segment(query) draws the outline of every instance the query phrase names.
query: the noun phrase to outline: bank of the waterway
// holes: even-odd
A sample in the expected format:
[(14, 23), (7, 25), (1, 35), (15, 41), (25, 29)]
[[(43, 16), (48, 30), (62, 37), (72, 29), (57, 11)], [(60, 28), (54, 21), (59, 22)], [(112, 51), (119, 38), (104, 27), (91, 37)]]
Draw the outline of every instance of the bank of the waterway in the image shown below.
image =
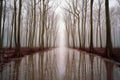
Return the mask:
[(87, 53), (83, 51), (79, 51), (71, 49), (65, 48), (59, 48), (48, 51), (43, 52), (38, 52), (34, 54), (30, 55), (27, 55), (22, 58), (17, 59), (13, 60), (1, 67), (0, 74), (0, 80), (119, 80), (120, 78), (120, 69), (117, 65), (117, 64), (112, 61), (111, 61), (95, 55), (87, 54)]

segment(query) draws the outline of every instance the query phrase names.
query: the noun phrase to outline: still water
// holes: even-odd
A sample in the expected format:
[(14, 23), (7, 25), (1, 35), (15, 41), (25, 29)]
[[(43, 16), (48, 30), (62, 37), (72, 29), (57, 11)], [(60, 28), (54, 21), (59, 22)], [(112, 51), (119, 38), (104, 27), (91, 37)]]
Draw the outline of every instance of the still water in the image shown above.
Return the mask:
[(0, 72), (0, 80), (120, 80), (120, 68), (112, 61), (110, 61), (106, 59), (104, 59), (95, 55), (91, 55), (82, 51), (79, 51), (66, 48), (58, 48), (49, 51), (41, 52), (36, 53), (32, 55), (28, 55), (20, 59), (17, 59), (12, 61), (8, 63), (3, 66)]

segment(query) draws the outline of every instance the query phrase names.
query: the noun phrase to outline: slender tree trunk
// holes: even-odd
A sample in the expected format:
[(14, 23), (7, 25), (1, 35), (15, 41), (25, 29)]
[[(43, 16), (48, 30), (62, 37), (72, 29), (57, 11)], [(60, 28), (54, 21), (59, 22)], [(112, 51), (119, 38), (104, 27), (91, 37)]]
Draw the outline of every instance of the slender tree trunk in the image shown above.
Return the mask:
[(75, 48), (75, 29), (76, 23), (75, 16), (73, 16), (74, 21), (73, 22), (72, 34), (73, 44), (73, 48)]
[(101, 30), (101, 26), (99, 27), (99, 31), (100, 43), (100, 48), (102, 48), (102, 37)]
[(45, 28), (44, 30), (45, 26), (45, 16), (46, 12), (45, 8), (46, 10), (45, 5), (45, 0), (43, 0), (42, 4), (43, 6), (42, 19), (42, 27), (41, 25), (42, 29), (42, 50), (44, 47), (44, 32)]
[(3, 18), (3, 22), (2, 35), (2, 47), (3, 47), (4, 35), (5, 22), (6, 18), (6, 0), (5, 1), (4, 8), (3, 12), (4, 11)]
[(17, 35), (18, 41), (17, 50), (19, 51), (18, 56), (22, 55), (20, 53), (21, 42), (20, 44), (20, 35), (21, 27), (20, 29), (21, 25), (21, 17), (22, 5), (22, 0), (19, 0), (19, 6), (18, 19), (18, 37)]
[(82, 18), (81, 22), (82, 21), (81, 23), (82, 33), (82, 46), (83, 48), (84, 38), (84, 7), (85, 3), (84, 5), (84, 0), (82, 0), (82, 13), (81, 20)]
[(102, 41), (101, 28), (101, 4), (100, 0), (99, 1), (99, 6), (98, 15), (98, 19), (99, 31), (100, 42), (100, 46), (102, 49)]
[[(0, 49), (1, 51), (2, 45), (2, 36), (1, 33), (2, 35), (1, 30), (2, 26), (1, 28), (2, 24), (1, 25), (2, 21), (2, 14), (3, 4), (3, 0), (0, 0)], [(2, 56), (0, 51), (0, 60), (1, 62), (2, 60)]]
[(41, 35), (42, 29), (41, 31), (42, 23), (41, 25), (42, 17), (42, 8), (41, 10), (42, 0), (40, 3), (40, 15), (39, 28), (39, 46), (41, 49)]
[(32, 47), (32, 43), (33, 37), (32, 39), (33, 29), (33, 18), (34, 20), (33, 16), (34, 14), (33, 13), (33, 9), (31, 9), (30, 19), (30, 23), (29, 28), (30, 26), (29, 33), (29, 47)]
[(93, 14), (93, 4), (94, 0), (91, 0), (90, 3), (90, 29), (91, 27), (90, 31), (91, 29), (90, 34), (90, 52), (93, 52), (93, 22), (92, 18)]
[(3, 0), (1, 0), (0, 3), (0, 48), (2, 48), (2, 39), (1, 30), (2, 26), (1, 28), (2, 24), (1, 25), (2, 22), (2, 15), (3, 11), (2, 13), (3, 9)]
[(78, 13), (78, 29), (79, 41), (79, 48), (81, 48), (81, 38), (80, 27), (80, 17)]
[(111, 29), (110, 20), (109, 7), (109, 0), (105, 0), (105, 7), (106, 21), (106, 48), (105, 53), (108, 58), (111, 58), (112, 56), (112, 52), (113, 54), (112, 50), (112, 46), (111, 33)]
[(29, 22), (28, 18), (29, 20), (28, 16), (29, 18), (29, 10), (26, 12), (28, 13), (27, 17), (26, 28), (26, 47), (30, 47), (28, 45), (28, 37), (29, 31), (28, 33), (29, 30), (29, 26), (28, 28)]
[(84, 21), (84, 29), (83, 42), (83, 48), (85, 48), (86, 36), (86, 21), (87, 9), (87, 0), (85, 0), (85, 8)]
[(12, 43), (13, 33), (14, 21), (14, 12), (13, 15), (11, 24), (12, 28), (10, 40), (10, 44), (9, 48), (13, 47), (12, 46)]
[(35, 46), (34, 45), (34, 44), (35, 39), (34, 41), (35, 37), (36, 23), (36, 0), (34, 0), (34, 14), (32, 15), (34, 15), (33, 28), (33, 32), (32, 36), (31, 47)]
[(16, 27), (17, 24), (16, 23), (17, 17), (16, 19), (17, 15), (17, 11), (16, 8), (17, 10), (16, 5), (16, 0), (14, 0), (14, 37), (15, 47), (17, 47), (17, 37), (16, 39), (17, 32), (16, 34), (17, 30), (16, 32), (17, 28), (16, 29), (17, 25)]
[(98, 33), (99, 29), (98, 28), (98, 23), (100, 22), (97, 22), (97, 24), (96, 28), (97, 26), (96, 31), (96, 47), (100, 46), (98, 44)]

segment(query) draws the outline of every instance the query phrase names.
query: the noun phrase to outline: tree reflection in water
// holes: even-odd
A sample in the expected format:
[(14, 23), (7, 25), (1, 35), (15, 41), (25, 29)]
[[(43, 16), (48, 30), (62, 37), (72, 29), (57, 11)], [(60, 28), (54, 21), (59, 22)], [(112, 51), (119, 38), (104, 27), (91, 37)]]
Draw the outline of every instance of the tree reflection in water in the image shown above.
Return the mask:
[(0, 67), (0, 80), (119, 80), (120, 78), (120, 69), (117, 65), (110, 61), (102, 58), (98, 56), (92, 55), (86, 53), (81, 51), (81, 52), (74, 50), (65, 48), (59, 49), (60, 48), (48, 51), (42, 52), (41, 52), (31, 55), (26, 56), (20, 59), (18, 59), (14, 60), (9, 63), (5, 64), (5, 65)]

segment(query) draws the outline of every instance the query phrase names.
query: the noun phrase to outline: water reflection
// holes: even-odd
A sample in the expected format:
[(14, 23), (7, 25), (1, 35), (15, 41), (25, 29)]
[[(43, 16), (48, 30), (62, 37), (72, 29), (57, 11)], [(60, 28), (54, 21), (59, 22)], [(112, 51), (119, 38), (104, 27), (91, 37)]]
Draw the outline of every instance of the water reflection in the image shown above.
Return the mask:
[(1, 66), (0, 76), (0, 80), (119, 80), (120, 78), (120, 68), (118, 67), (110, 61), (101, 58), (101, 57), (90, 55), (84, 52), (77, 52), (79, 51), (63, 48), (58, 49), (60, 48), (49, 51), (36, 53), (36, 54), (23, 57), (22, 59), (18, 59), (10, 62), (11, 63), (8, 63), (2, 67)]

